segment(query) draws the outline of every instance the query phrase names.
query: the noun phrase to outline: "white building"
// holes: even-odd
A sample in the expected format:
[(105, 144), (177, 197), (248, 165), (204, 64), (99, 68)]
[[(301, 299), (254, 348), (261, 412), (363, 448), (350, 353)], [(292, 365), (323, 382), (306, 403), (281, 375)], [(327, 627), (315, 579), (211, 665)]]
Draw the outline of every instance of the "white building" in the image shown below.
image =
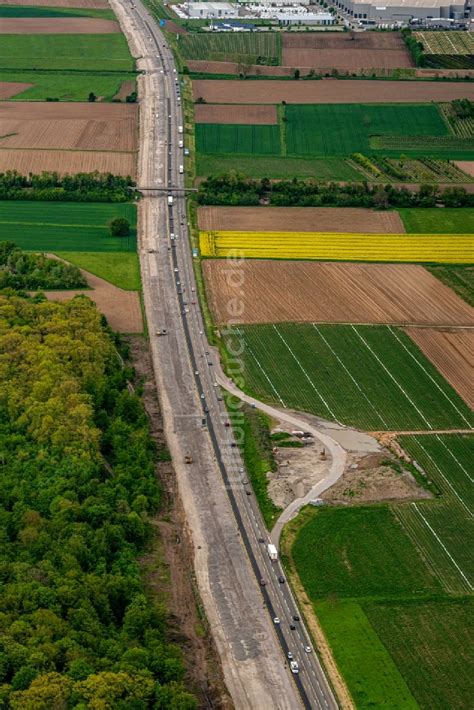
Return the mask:
[(470, 1), (460, 0), (332, 0), (335, 7), (341, 10), (350, 17), (360, 21), (364, 24), (368, 21), (378, 25), (393, 23), (406, 24), (416, 20), (425, 21), (433, 21), (437, 18), (458, 21), (464, 20), (470, 13)]
[(192, 19), (205, 19), (228, 18), (237, 18), (239, 13), (239, 8), (236, 4), (225, 2), (189, 2), (181, 6), (187, 16)]

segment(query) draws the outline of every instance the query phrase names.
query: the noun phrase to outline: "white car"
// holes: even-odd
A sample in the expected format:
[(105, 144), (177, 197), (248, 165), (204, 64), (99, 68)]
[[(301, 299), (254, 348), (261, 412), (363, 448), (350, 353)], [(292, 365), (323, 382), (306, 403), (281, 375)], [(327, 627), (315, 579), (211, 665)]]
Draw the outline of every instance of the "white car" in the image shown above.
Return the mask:
[(280, 620), (279, 617), (274, 617), (273, 620), (274, 624), (278, 625), (280, 624)]
[(311, 646), (307, 645), (304, 647), (304, 651), (307, 653), (311, 653), (312, 649), (311, 650)]
[(176, 266), (174, 269), (175, 274), (176, 272), (177, 274), (179, 270)]
[(291, 661), (290, 662), (290, 668), (292, 673), (294, 674), (298, 674), (299, 672), (299, 667), (297, 662), (293, 660)]
[(204, 399), (205, 397), (204, 393), (201, 394), (201, 399)]
[(288, 651), (287, 656), (287, 657), (289, 660), (293, 660), (293, 655), (291, 651)]

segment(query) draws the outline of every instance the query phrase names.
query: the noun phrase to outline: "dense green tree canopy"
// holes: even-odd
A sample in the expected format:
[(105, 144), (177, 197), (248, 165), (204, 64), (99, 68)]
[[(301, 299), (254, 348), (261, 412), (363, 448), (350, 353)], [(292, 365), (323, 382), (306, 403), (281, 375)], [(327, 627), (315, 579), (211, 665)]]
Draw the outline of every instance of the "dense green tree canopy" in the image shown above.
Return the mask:
[(63, 262), (57, 259), (48, 258), (43, 254), (35, 254), (25, 253), (12, 242), (4, 241), (0, 243), (0, 290), (9, 287), (15, 289), (52, 289), (79, 288), (87, 286), (87, 282), (77, 267)]
[(0, 576), (2, 604), (0, 610), (0, 705), (15, 710), (49, 710), (53, 708), (104, 709), (194, 708), (195, 700), (182, 686), (183, 669), (179, 649), (166, 641), (166, 610), (151, 602), (144, 593), (137, 558), (151, 537), (147, 517), (159, 506), (160, 494), (154, 471), (155, 452), (141, 401), (127, 390), (127, 371), (122, 369), (113, 340), (93, 304), (83, 295), (63, 304), (30, 299), (5, 291), (0, 297), (0, 457), (3, 472), (0, 481)]

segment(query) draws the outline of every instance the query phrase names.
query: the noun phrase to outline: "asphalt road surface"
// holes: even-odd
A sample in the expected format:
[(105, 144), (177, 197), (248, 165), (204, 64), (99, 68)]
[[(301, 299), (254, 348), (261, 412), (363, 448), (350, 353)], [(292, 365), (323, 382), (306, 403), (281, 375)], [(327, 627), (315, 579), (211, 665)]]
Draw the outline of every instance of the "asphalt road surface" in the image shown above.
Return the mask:
[[(271, 561), (267, 551), (269, 537), (247, 479), (214, 371), (216, 362), (207, 342), (197, 294), (187, 227), (184, 176), (179, 169), (186, 160), (181, 142), (187, 139), (178, 127), (183, 126), (179, 80), (170, 51), (158, 26), (139, 1), (111, 0), (143, 75), (140, 81), (141, 138), (138, 170), (140, 188), (148, 188), (139, 207), (139, 247), (145, 305), (155, 372), (165, 423), (165, 430), (175, 466), (179, 488), (196, 552), (195, 563), (199, 588), (222, 662), (226, 682), (237, 708), (337, 708), (336, 701), (310, 641), (288, 584), (279, 561)], [(299, 673), (290, 673), (289, 651), (298, 664)], [(184, 464), (185, 455), (192, 457), (192, 464)]]

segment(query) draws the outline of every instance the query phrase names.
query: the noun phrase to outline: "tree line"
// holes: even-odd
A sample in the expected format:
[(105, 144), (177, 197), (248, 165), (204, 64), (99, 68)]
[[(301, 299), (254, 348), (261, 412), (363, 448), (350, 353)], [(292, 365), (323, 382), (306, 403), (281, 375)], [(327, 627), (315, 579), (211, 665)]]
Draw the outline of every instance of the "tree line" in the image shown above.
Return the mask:
[(61, 175), (56, 172), (49, 172), (45, 171), (39, 174), (24, 175), (16, 171), (7, 171), (0, 174), (0, 200), (66, 201), (83, 202), (125, 202), (138, 196), (138, 192), (134, 189), (135, 183), (130, 176), (125, 177), (96, 171), (91, 173), (79, 173), (71, 175)]
[(0, 624), (0, 705), (13, 710), (49, 710), (53, 708), (140, 710), (192, 710), (197, 702), (183, 685), (184, 670), (180, 650), (167, 639), (167, 614), (164, 606), (151, 600), (145, 592), (138, 561), (153, 536), (149, 518), (160, 505), (161, 495), (155, 474), (156, 453), (142, 401), (126, 387), (134, 372), (121, 366), (114, 339), (90, 299), (82, 295), (63, 303), (51, 303), (42, 298), (23, 297), (9, 288), (0, 293), (0, 456), (2, 467), (0, 482), (0, 574), (2, 585)]
[(197, 196), (198, 205), (219, 205), (248, 206), (266, 204), (277, 206), (324, 206), (361, 207), (383, 209), (394, 207), (433, 207), (439, 204), (449, 207), (474, 207), (474, 196), (461, 187), (449, 187), (442, 190), (436, 185), (420, 185), (419, 191), (415, 192), (403, 187), (396, 187), (390, 184), (382, 185), (371, 185), (366, 182), (341, 184), (335, 183), (322, 183), (315, 180), (300, 180), (296, 179), (273, 182), (266, 178), (259, 180), (252, 180), (239, 173), (230, 173), (217, 176), (210, 176), (200, 184)]
[(24, 252), (11, 241), (0, 242), (0, 289), (10, 288), (17, 289), (63, 289), (82, 288), (87, 286), (87, 282), (77, 266), (68, 264), (56, 259), (49, 258), (42, 254), (32, 254)]

